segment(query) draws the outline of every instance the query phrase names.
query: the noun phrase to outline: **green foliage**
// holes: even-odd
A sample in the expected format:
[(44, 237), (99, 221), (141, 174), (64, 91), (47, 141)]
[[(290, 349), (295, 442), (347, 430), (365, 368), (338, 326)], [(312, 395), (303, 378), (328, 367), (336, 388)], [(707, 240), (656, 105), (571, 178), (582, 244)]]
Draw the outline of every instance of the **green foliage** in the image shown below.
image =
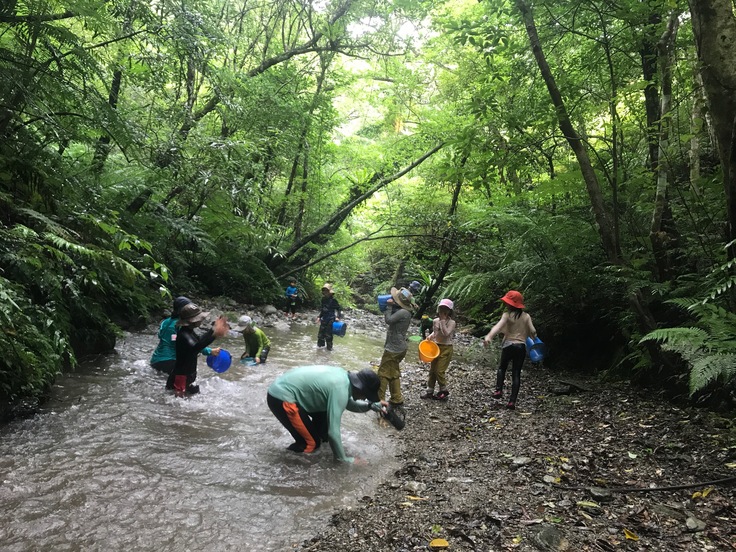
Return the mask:
[(736, 376), (736, 313), (718, 304), (728, 301), (734, 283), (733, 268), (734, 262), (730, 261), (714, 269), (708, 279), (711, 285), (706, 291), (704, 299), (686, 298), (670, 299), (668, 303), (675, 305), (694, 318), (695, 325), (670, 328), (660, 328), (645, 335), (641, 341), (653, 341), (659, 343), (663, 350), (677, 353), (688, 364), (690, 371), (690, 391), (691, 395), (717, 384), (721, 386), (730, 386)]
[(0, 277), (0, 346), (4, 352), (0, 359), (0, 405), (6, 405), (19, 399), (36, 397), (48, 388), (61, 369), (64, 362), (74, 363), (74, 355), (68, 340), (56, 319), (57, 314), (53, 308), (43, 308), (33, 305), (13, 283), (4, 277)]
[[(606, 263), (577, 159), (568, 148), (514, 3), (419, 2), (355, 3), (332, 23), (337, 3), (319, 7), (277, 0), (247, 6), (197, 1), (152, 4), (129, 0), (104, 5), (86, 0), (35, 2), (20, 0), (0, 10), (8, 23), (0, 23), (0, 273), (8, 302), (2, 311), (25, 329), (4, 335), (25, 336), (52, 361), (42, 370), (29, 352), (19, 352), (21, 374), (7, 371), (1, 379), (9, 397), (19, 397), (27, 387), (40, 388), (76, 353), (110, 348), (118, 326), (137, 323), (172, 293), (225, 295), (250, 303), (280, 300), (285, 284), (274, 275), (298, 274), (304, 300), (317, 304), (321, 282), (332, 281), (345, 307), (415, 279), (438, 289), (428, 302), (451, 296), (466, 324), (486, 328), (501, 314), (500, 296), (512, 287), (523, 292), (535, 323), (561, 365), (589, 370), (617, 366), (624, 375), (656, 370), (638, 347), (643, 315), (631, 308), (630, 298), (637, 293), (657, 324), (678, 322), (671, 299), (698, 296), (703, 277), (722, 261), (721, 246), (725, 204), (704, 119), (691, 120), (697, 100), (692, 33), (684, 20), (677, 45), (670, 146), (662, 154), (673, 177), (668, 195), (667, 259), (655, 258), (650, 237), (654, 184), (649, 145), (655, 134), (641, 91), (658, 93), (658, 75), (643, 76), (642, 61), (653, 60), (670, 4), (661, 1), (629, 4), (539, 2), (535, 7), (540, 39), (575, 127), (583, 138), (603, 187), (603, 201), (621, 243), (621, 263)], [(729, 264), (711, 274), (707, 303), (687, 306), (698, 322), (653, 338), (690, 358), (696, 387), (733, 378), (727, 368), (730, 316), (726, 304), (736, 278)], [(703, 175), (690, 181), (689, 145), (697, 137)], [(402, 177), (379, 186), (439, 143), (443, 148)], [(59, 339), (47, 332), (49, 319)], [(372, 197), (356, 199), (378, 186)]]

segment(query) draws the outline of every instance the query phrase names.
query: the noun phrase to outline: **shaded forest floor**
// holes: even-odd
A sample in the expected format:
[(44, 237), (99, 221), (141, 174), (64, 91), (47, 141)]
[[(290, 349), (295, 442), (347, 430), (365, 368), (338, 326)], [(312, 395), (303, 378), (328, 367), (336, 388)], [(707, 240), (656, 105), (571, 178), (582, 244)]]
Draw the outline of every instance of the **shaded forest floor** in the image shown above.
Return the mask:
[[(517, 410), (506, 410), (504, 402), (493, 400), (495, 360), (484, 360), (467, 338), (460, 338), (449, 374), (451, 395), (447, 402), (420, 399), (428, 370), (420, 362), (403, 362), (402, 384), (406, 395), (407, 426), (395, 435), (399, 442), (401, 468), (370, 496), (362, 497), (358, 506), (335, 513), (327, 529), (302, 545), (304, 550), (326, 552), (427, 550), (434, 539), (444, 539), (454, 551), (559, 550), (591, 551), (636, 550), (678, 551), (736, 550), (736, 488), (734, 481), (713, 485), (703, 483), (736, 476), (735, 421), (697, 409), (682, 409), (644, 391), (636, 391), (625, 385), (578, 380), (589, 389), (558, 396), (564, 377), (550, 369), (525, 366)], [(694, 485), (689, 489), (642, 492), (645, 488)]]

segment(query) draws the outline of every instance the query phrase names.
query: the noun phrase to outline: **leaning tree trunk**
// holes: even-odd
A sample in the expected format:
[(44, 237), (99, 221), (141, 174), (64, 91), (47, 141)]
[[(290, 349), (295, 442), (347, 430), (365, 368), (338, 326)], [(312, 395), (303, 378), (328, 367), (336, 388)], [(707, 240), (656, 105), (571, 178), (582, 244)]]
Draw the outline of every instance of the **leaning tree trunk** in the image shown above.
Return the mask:
[[(522, 0), (516, 0), (516, 5), (522, 16), (536, 60), (546, 84), (558, 117), (559, 125), (575, 154), (580, 165), (596, 220), (602, 244), (609, 262), (616, 265), (622, 265), (623, 261), (620, 249), (609, 215), (605, 208), (601, 189), (584, 143), (572, 124), (561, 94), (554, 79), (539, 40), (533, 15), (528, 5)], [(640, 291), (636, 291), (628, 297), (632, 309), (636, 314), (637, 321), (642, 335), (656, 329), (656, 323)], [(671, 365), (661, 354), (656, 344), (652, 343), (646, 346), (654, 363), (671, 369)]]
[[(434, 295), (443, 283), (446, 276), (452, 264), (455, 238), (455, 227), (451, 225), (443, 234), (441, 242), (441, 253), (447, 252), (447, 256), (442, 266), (424, 296), (424, 298), (417, 313), (419, 319), (426, 311), (432, 303)], [(469, 156), (468, 152), (465, 152), (460, 162), (450, 207), (448, 213), (448, 218), (450, 221), (457, 211), (460, 194), (464, 180), (462, 171), (466, 164)]]
[(522, 16), (536, 61), (547, 87), (553, 104), (556, 110), (559, 126), (577, 158), (588, 193), (603, 248), (609, 261), (618, 264), (621, 258), (620, 248), (611, 219), (605, 207), (602, 190), (584, 142), (573, 126), (563, 99), (550, 68), (540, 42), (532, 12), (524, 0), (516, 0), (516, 5)]
[[(692, 22), (705, 93), (709, 106), (709, 112), (718, 144), (718, 150), (722, 168), (727, 210), (727, 239), (730, 244), (736, 237), (736, 156), (734, 134), (736, 127), (736, 21), (732, 0), (689, 0)], [(736, 247), (730, 245), (728, 253), (729, 260), (736, 258)]]

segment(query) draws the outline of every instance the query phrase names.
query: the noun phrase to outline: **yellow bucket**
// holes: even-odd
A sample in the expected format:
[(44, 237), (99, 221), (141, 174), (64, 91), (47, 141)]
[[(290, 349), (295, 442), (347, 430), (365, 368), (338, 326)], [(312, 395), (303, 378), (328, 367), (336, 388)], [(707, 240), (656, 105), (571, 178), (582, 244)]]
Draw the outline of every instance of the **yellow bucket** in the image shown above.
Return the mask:
[(419, 343), (418, 349), (419, 355), (419, 359), (423, 362), (430, 362), (439, 356), (440, 351), (438, 346), (434, 341), (424, 340)]

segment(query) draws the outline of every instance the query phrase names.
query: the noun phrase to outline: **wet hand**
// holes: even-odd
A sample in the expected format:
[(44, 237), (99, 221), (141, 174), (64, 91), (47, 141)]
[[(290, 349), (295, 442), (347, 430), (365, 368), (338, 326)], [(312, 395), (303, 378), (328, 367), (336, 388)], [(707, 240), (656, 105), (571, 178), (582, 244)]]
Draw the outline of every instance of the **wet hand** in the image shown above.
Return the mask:
[(221, 348), (217, 347), (218, 348), (212, 348), (210, 354), (214, 356), (218, 356), (220, 354)]

